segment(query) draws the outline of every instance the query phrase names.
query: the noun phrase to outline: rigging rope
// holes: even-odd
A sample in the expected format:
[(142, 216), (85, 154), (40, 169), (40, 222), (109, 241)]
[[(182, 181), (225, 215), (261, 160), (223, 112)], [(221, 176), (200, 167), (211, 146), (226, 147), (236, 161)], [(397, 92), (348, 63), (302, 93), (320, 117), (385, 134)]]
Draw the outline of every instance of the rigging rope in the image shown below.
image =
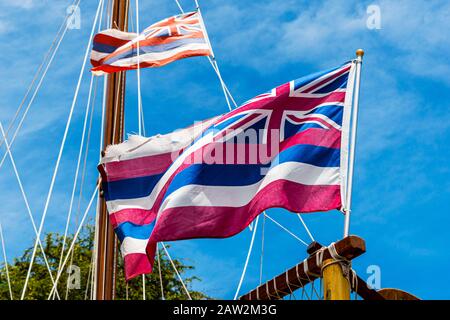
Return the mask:
[(297, 236), (293, 233), (278, 222), (264, 212), (264, 215), (268, 218), (278, 226), (292, 236), (300, 242), (306, 246), (308, 246), (308, 244), (303, 240)]
[(249, 248), (244, 266), (238, 286), (233, 300), (237, 300), (238, 295), (240, 290), (245, 276), (253, 246), (256, 233), (259, 219), (259, 216), (258, 216), (255, 221), (253, 232)]
[(146, 283), (145, 274), (142, 274), (142, 282), (143, 296), (143, 300), (146, 300)]
[(75, 234), (74, 235), (72, 242), (69, 248), (63, 263), (61, 269), (58, 273), (54, 283), (50, 292), (47, 299), (48, 299), (49, 301), (53, 294), (56, 289), (58, 282), (66, 264), (71, 255), (72, 250), (74, 250), (74, 248), (80, 232), (81, 232), (83, 226), (90, 209), (96, 197), (99, 187), (97, 183), (96, 187), (93, 192), (89, 202), (81, 220), (77, 230)]
[[(78, 201), (76, 213), (75, 218), (75, 224), (78, 224), (78, 220), (80, 213), (81, 205), (81, 201), (83, 197), (84, 185), (85, 177), (86, 175), (87, 161), (89, 153), (88, 151), (89, 149), (91, 134), (92, 128), (93, 118), (95, 107), (95, 100), (97, 95), (98, 79), (96, 78), (95, 82), (93, 98), (92, 107), (91, 106), (89, 125), (86, 144), (85, 149), (85, 156), (84, 156), (82, 172), (81, 177), (80, 188), (78, 197)], [(95, 271), (95, 266), (93, 266), (93, 261), (91, 258), (91, 264), (90, 268)], [(91, 275), (91, 281), (94, 281)], [(72, 255), (71, 262), (73, 259), (73, 253)]]
[(6, 249), (4, 239), (2, 225), (0, 221), (0, 237), (2, 248), (3, 256), (5, 265), (5, 269), (8, 286), (8, 288), (10, 296), (10, 300), (13, 300), (13, 295), (12, 291), (11, 282), (9, 274), (8, 262), (7, 260)]
[(162, 272), (161, 268), (160, 255), (159, 248), (159, 244), (157, 243), (156, 249), (157, 253), (158, 269), (160, 282), (161, 296), (162, 300), (165, 300), (163, 284)]
[[(93, 84), (94, 77), (95, 76), (91, 75), (88, 97), (87, 105), (86, 106), (84, 120), (79, 149), (75, 174), (73, 183), (72, 190), (66, 222), (62, 245), (57, 272), (59, 272), (61, 267), (63, 257), (69, 228), (71, 219), (74, 200), (77, 187), (78, 178), (80, 166), (84, 148), (84, 142), (86, 134), (86, 130), (88, 121), (89, 111), (91, 100)], [(66, 300), (67, 298), (67, 294), (68, 290), (66, 290)]]
[(139, 26), (139, 0), (135, 0), (136, 12), (136, 32), (138, 39), (137, 43), (136, 41), (137, 47), (137, 67), (136, 72), (137, 76), (138, 98), (138, 130), (140, 137), (142, 134), (142, 125), (143, 127), (142, 118), (142, 106), (141, 87), (141, 83), (140, 62), (140, 50), (139, 35), (140, 31)]
[(234, 104), (235, 108), (237, 108), (237, 105), (234, 99), (228, 89), (222, 77), (216, 60), (215, 57), (211, 58), (212, 57), (208, 57), (209, 61), (217, 75), (222, 87), (229, 111), (231, 111), (233, 109), (230, 103), (229, 98), (229, 96)]
[(71, 121), (73, 113), (76, 103), (81, 83), (83, 77), (83, 73), (88, 57), (92, 40), (103, 0), (99, 0), (99, 4), (97, 10), (94, 20), (88, 44), (86, 48), (85, 54), (74, 96), (70, 110), (59, 152), (53, 174), (44, 209), (40, 224), (36, 241), (34, 246), (30, 264), (27, 274), (24, 286), (22, 291), (21, 300), (24, 299), (34, 261), (35, 256), (38, 242), (38, 238), (40, 238), (45, 220), (57, 175), (65, 144), (70, 126)]
[(180, 4), (178, 0), (175, 0), (176, 3), (178, 7), (182, 14), (183, 13), (184, 15), (184, 10), (183, 10), (181, 5)]
[[(67, 21), (70, 15), (66, 15), (64, 20), (58, 30), (56, 35), (52, 42), (50, 47), (46, 53), (43, 60), (37, 70), (21, 102), (8, 126), (6, 130), (5, 137), (8, 137), (9, 132), (12, 127), (25, 103), (25, 102), (33, 87), (41, 71), (49, 57), (51, 52), (59, 37), (62, 30), (65, 24), (67, 29)], [(75, 0), (72, 5), (77, 7), (81, 0)], [(3, 138), (0, 142), (0, 147), (2, 146), (5, 140)]]
[(91, 282), (91, 279), (93, 275), (93, 260), (94, 256), (92, 254), (91, 256), (91, 260), (89, 266), (87, 279), (85, 293), (84, 300), (87, 300), (89, 290), (89, 286)]
[(87, 162), (89, 153), (88, 150), (89, 150), (91, 134), (93, 121), (93, 117), (95, 108), (95, 101), (97, 94), (97, 90), (98, 80), (96, 77), (96, 82), (94, 87), (93, 100), (90, 113), (89, 125), (87, 135), (87, 139), (85, 149), (85, 155), (83, 160), (83, 164), (81, 177), (80, 188), (78, 197), (78, 201), (76, 213), (76, 219), (79, 216), (81, 207), (81, 203), (83, 192), (84, 183), (86, 175)]
[[(16, 166), (14, 158), (10, 149), (10, 144), (9, 146), (8, 140), (5, 135), (5, 132), (2, 124), (0, 120), (0, 130), (4, 138), (5, 146), (7, 151), (7, 155), (9, 156), (15, 176), (19, 186), (20, 191), (26, 207), (28, 215), (30, 219), (34, 232), (37, 237), (38, 233), (34, 218), (29, 204), (28, 199), (26, 194), (19, 174)], [(39, 237), (39, 246), (41, 250), (45, 265), (50, 276), (52, 283), (54, 283), (54, 280), (52, 272), (48, 262), (47, 256), (41, 241)], [(55, 293), (59, 299), (60, 298), (57, 290)]]
[[(28, 104), (16, 129), (12, 138), (9, 142), (10, 144), (10, 148), (12, 148), (12, 144), (13, 145), (26, 117), (31, 106), (39, 90), (52, 62), (66, 33), (67, 29), (67, 25), (60, 39), (44, 71), (40, 80), (37, 85), (33, 94)], [(5, 153), (0, 163), (0, 168), (1, 168), (7, 156), (7, 154)]]
[[(94, 111), (98, 80), (96, 76), (91, 108), (90, 112), (89, 121), (89, 125), (86, 137), (86, 144), (84, 150), (85, 150), (83, 162), (83, 166), (81, 172), (81, 183), (80, 181), (78, 200), (77, 207), (75, 215), (75, 224), (77, 226), (80, 213), (81, 203), (86, 172), (87, 163), (89, 146), (91, 134), (92, 124)], [(72, 251), (71, 259), (69, 264), (72, 265), (73, 261), (74, 251)], [(66, 301), (67, 299), (69, 287), (67, 282), (66, 287)], [(90, 103), (89, 98), (88, 100), (88, 106)]]
[[(94, 241), (94, 245), (92, 254), (94, 255), (93, 268), (93, 272), (94, 276), (92, 277), (91, 294), (91, 300), (94, 300), (94, 292), (96, 292), (96, 287), (97, 267), (96, 269), (97, 263), (97, 252), (99, 240), (99, 235), (98, 233), (100, 221), (99, 220), (99, 214), (101, 202), (99, 198), (98, 200), (95, 218)], [(101, 160), (103, 147), (104, 131), (106, 104), (107, 79), (106, 74), (103, 77), (103, 95), (102, 99), (101, 120), (100, 128), (99, 151), (99, 161)], [(101, 20), (99, 24), (99, 30), (101, 26)], [(106, 6), (106, 11), (108, 11), (108, 6)]]
[(266, 216), (264, 214), (263, 219), (262, 228), (261, 245), (260, 264), (260, 274), (259, 285), (263, 284), (262, 283), (263, 273), (263, 267), (264, 249), (265, 231)]
[(297, 213), (297, 215), (305, 229), (306, 230), (308, 235), (313, 242), (315, 241), (315, 240), (306, 224), (301, 216), (300, 212), (298, 215)]
[[(231, 100), (236, 108), (238, 106), (237, 105), (234, 99), (224, 81), (222, 77), (216, 60), (213, 51), (204, 23), (203, 18), (200, 11), (200, 7), (198, 2), (197, 0), (195, 1), (196, 5), (196, 8), (200, 15), (200, 20), (204, 30), (205, 30), (206, 35), (205, 33), (206, 40), (210, 48), (212, 53), (212, 57), (208, 55), (208, 61), (209, 61), (219, 80), (226, 100), (228, 108), (231, 112), (232, 108), (232, 107), (229, 100), (232, 99)], [(181, 13), (184, 13), (184, 11), (178, 0), (175, 0), (176, 3)]]
[[(94, 237), (93, 251), (91, 257), (92, 255), (92, 263), (91, 261), (92, 267), (91, 265), (92, 271), (91, 277), (90, 296), (90, 300), (94, 300), (94, 294), (96, 287), (96, 251), (95, 246), (96, 246), (95, 242), (95, 238)], [(95, 237), (95, 232), (94, 235)]]
[(173, 261), (163, 241), (161, 244), (172, 266), (173, 267), (176, 274), (184, 289), (190, 301), (192, 298), (186, 286)]
[[(140, 113), (142, 121), (142, 133), (144, 137), (146, 136), (145, 121), (143, 108), (141, 106), (141, 111)], [(141, 103), (142, 105), (142, 102)]]

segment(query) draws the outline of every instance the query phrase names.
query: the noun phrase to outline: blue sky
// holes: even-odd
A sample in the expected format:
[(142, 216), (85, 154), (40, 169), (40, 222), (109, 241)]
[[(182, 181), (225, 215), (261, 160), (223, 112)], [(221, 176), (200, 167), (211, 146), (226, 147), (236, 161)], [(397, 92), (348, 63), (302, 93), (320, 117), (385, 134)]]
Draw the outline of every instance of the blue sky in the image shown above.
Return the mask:
[[(449, 299), (450, 276), (444, 271), (450, 268), (449, 240), (450, 176), (448, 138), (450, 134), (450, 34), (450, 4), (446, 1), (279, 1), (202, 0), (201, 4), (207, 29), (224, 78), (238, 104), (279, 84), (315, 71), (335, 66), (354, 57), (355, 49), (362, 47), (366, 52), (363, 65), (351, 232), (365, 238), (368, 252), (353, 263), (361, 278), (367, 278), (366, 268), (371, 265), (381, 266), (381, 287), (397, 287), (411, 292), (422, 298)], [(81, 30), (69, 30), (53, 63), (13, 148), (13, 152), (36, 219), (40, 219), (92, 23), (97, 1), (81, 0)], [(1, 68), (0, 121), (7, 126), (65, 15), (70, 0), (0, 0), (0, 33), (2, 57)], [(142, 91), (147, 135), (165, 133), (228, 110), (218, 81), (206, 58), (192, 58), (162, 68), (142, 70)], [(251, 238), (251, 231), (246, 230), (231, 239), (183, 241), (172, 244), (171, 254), (197, 266), (195, 273), (204, 280), (195, 287), (217, 298), (233, 298)], [(63, 231), (75, 169), (90, 76), (86, 70), (67, 143), (44, 231)], [(9, 160), (0, 170), (0, 219), (3, 225), (9, 257), (13, 257), (32, 244), (33, 233)], [(306, 257), (305, 247), (267, 220), (265, 231), (265, 259), (263, 277), (268, 280)], [(327, 244), (342, 237), (343, 217), (337, 212), (311, 214), (303, 217), (319, 242)], [(86, 205), (97, 176), (101, 96), (97, 95), (85, 191), (81, 202)], [(141, 28), (167, 16), (179, 13), (175, 2), (167, 0), (142, 0), (140, 4)], [(137, 132), (137, 92), (135, 72), (128, 72), (126, 133)], [(242, 293), (259, 284), (259, 263), (261, 236), (259, 231)], [(283, 210), (269, 210), (270, 215), (304, 239), (308, 238), (297, 217)], [(367, 7), (373, 3), (381, 9), (381, 30), (371, 30), (366, 27)], [(186, 10), (195, 8), (192, 0), (182, 2)], [(437, 275), (430, 280), (430, 270)]]

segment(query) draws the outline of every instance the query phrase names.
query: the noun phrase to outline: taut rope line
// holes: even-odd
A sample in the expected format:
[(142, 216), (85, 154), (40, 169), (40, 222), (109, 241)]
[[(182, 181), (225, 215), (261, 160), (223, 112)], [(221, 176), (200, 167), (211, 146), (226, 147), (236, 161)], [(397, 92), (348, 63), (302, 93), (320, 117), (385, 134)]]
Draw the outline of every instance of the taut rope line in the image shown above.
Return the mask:
[[(97, 10), (86, 50), (82, 66), (80, 72), (78, 81), (69, 114), (59, 152), (57, 160), (51, 182), (39, 228), (37, 238), (40, 238), (45, 220), (57, 175), (65, 144), (70, 126), (71, 121), (73, 113), (77, 99), (80, 87), (83, 76), (83, 72), (86, 64), (89, 53), (92, 40), (103, 0), (99, 0), (99, 4)], [(38, 239), (36, 239), (33, 251), (29, 268), (27, 274), (24, 286), (22, 291), (21, 300), (24, 299), (34, 261), (38, 242)]]
[[(28, 215), (30, 219), (34, 232), (36, 236), (39, 241), (39, 246), (41, 250), (45, 265), (50, 276), (52, 283), (54, 283), (54, 278), (43, 246), (41, 240), (37, 237), (38, 233), (33, 215), (29, 203), (28, 198), (26, 194), (19, 174), (16, 166), (14, 158), (10, 149), (10, 146), (7, 139), (1, 122), (0, 123), (0, 130), (4, 138), (5, 144), (7, 151), (7, 155), (9, 155), (15, 176), (19, 186), (20, 191), (26, 207)], [(58, 299), (60, 298), (58, 292), (56, 291), (56, 295)]]

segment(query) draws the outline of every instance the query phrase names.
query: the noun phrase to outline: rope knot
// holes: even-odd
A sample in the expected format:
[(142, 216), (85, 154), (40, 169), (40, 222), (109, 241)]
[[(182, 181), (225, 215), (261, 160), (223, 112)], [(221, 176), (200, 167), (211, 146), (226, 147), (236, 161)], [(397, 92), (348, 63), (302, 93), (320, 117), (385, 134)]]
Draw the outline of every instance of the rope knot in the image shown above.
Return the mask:
[(357, 282), (356, 272), (352, 269), (351, 265), (351, 261), (344, 257), (339, 255), (335, 247), (335, 243), (333, 242), (328, 246), (328, 250), (332, 259), (333, 260), (323, 265), (323, 252), (321, 255), (319, 261), (319, 253), (316, 257), (318, 265), (321, 265), (321, 276), (323, 276), (323, 270), (328, 266), (334, 264), (339, 264), (342, 269), (343, 275), (349, 283), (352, 290), (356, 291), (358, 285)]

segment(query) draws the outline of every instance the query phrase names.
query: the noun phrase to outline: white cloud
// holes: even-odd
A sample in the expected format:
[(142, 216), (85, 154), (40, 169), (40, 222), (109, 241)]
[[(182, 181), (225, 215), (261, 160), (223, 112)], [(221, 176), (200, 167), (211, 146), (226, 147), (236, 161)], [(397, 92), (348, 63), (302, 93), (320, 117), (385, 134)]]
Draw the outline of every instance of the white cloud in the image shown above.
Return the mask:
[[(342, 1), (331, 0), (320, 2), (264, 1), (249, 5), (242, 5), (235, 3), (214, 2), (205, 13), (206, 21), (213, 43), (223, 52), (221, 57), (231, 63), (251, 66), (258, 72), (265, 73), (278, 70), (286, 64), (303, 63), (313, 63), (321, 66), (341, 62), (354, 56), (354, 50), (361, 47), (380, 64), (400, 67), (403, 71), (449, 82), (448, 77), (449, 67), (448, 58), (450, 51), (450, 35), (441, 29), (448, 29), (450, 18), (450, 2), (400, 1), (381, 1), (377, 3), (381, 9), (382, 30), (369, 30), (366, 26), (367, 13), (366, 8), (372, 2), (346, 1), (346, 6), (342, 5)], [(282, 19), (289, 15), (291, 19)]]
[(8, 32), (9, 32), (10, 28), (7, 22), (5, 21), (0, 20), (0, 34), (4, 34)]
[(46, 0), (2, 0), (0, 3), (2, 5), (13, 7), (16, 7), (24, 9), (29, 9), (33, 8), (36, 4), (46, 2)]

